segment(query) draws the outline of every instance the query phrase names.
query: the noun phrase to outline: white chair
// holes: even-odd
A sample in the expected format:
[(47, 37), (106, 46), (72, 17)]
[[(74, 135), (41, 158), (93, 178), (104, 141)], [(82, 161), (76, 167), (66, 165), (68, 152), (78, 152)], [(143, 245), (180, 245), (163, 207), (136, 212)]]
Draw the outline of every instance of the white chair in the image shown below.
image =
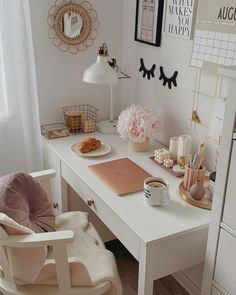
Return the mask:
[[(0, 264), (2, 268), (2, 273), (4, 274), (0, 279), (0, 291), (5, 295), (40, 295), (45, 294), (56, 295), (63, 294), (91, 295), (104, 294), (111, 288), (111, 281), (105, 281), (94, 287), (79, 287), (71, 286), (71, 282), (70, 273), (66, 249), (66, 244), (73, 241), (74, 233), (72, 230), (63, 230), (59, 231), (42, 233), (37, 233), (22, 235), (9, 235), (4, 239), (0, 239)], [(7, 254), (6, 247), (17, 247), (21, 248), (34, 247), (38, 247), (43, 245), (43, 247), (50, 246), (53, 248), (55, 258), (56, 270), (58, 285), (36, 285), (32, 284), (20, 286), (16, 284), (14, 279), (12, 278)], [(34, 178), (38, 180), (49, 195), (50, 193), (50, 179), (55, 176), (55, 170), (46, 170), (44, 171), (31, 174)]]

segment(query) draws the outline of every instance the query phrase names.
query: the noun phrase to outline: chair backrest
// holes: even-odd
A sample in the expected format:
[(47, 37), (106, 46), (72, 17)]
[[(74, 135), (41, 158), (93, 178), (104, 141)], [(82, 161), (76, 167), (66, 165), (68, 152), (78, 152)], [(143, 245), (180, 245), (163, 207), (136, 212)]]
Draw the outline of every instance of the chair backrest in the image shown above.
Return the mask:
[[(63, 294), (69, 294), (92, 295), (104, 294), (110, 288), (111, 284), (109, 281), (100, 284), (95, 287), (72, 287), (71, 284), (70, 272), (66, 248), (66, 244), (73, 241), (74, 233), (70, 230), (65, 230), (53, 232), (37, 233), (14, 235), (8, 235), (3, 226), (0, 226), (0, 264), (2, 269), (2, 273), (0, 276), (0, 290), (3, 294), (10, 295), (15, 295), (52, 294), (56, 295)], [(12, 266), (9, 257), (9, 248), (13, 247), (15, 249), (29, 249), (41, 247), (46, 247), (51, 246), (54, 252), (56, 271), (58, 285), (54, 286), (37, 285), (31, 284), (19, 287), (12, 276)], [(31, 174), (34, 178), (38, 180), (50, 196), (51, 191), (50, 186), (50, 179), (55, 176), (55, 171), (51, 169)]]
[(41, 171), (37, 172), (31, 173), (30, 174), (35, 180), (39, 181), (44, 190), (46, 191), (49, 200), (52, 204), (52, 196), (51, 181), (56, 175), (56, 171), (53, 169), (50, 169)]

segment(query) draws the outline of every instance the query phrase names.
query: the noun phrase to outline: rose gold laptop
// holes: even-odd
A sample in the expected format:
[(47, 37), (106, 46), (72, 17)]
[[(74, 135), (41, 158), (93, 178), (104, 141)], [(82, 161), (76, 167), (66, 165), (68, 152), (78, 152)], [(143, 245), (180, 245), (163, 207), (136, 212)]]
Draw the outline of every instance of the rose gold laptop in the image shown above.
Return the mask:
[(111, 190), (119, 196), (143, 190), (144, 180), (146, 178), (152, 176), (142, 168), (129, 159), (127, 158), (123, 158), (111, 161), (99, 164), (91, 165), (89, 167), (93, 173), (95, 173), (106, 185), (110, 187)]

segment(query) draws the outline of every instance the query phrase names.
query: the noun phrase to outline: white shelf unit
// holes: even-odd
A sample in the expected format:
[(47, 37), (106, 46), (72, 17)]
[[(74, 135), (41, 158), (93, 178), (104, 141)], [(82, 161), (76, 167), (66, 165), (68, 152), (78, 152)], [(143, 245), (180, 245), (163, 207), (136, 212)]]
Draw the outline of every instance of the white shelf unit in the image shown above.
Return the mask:
[(218, 72), (219, 74), (229, 78), (228, 101), (226, 107), (225, 116), (220, 149), (220, 157), (217, 168), (217, 174), (213, 200), (212, 216), (209, 229), (208, 241), (206, 255), (203, 279), (202, 291), (201, 295), (235, 295), (236, 293), (236, 245), (236, 182), (236, 134), (235, 130), (236, 114), (236, 70), (221, 68)]

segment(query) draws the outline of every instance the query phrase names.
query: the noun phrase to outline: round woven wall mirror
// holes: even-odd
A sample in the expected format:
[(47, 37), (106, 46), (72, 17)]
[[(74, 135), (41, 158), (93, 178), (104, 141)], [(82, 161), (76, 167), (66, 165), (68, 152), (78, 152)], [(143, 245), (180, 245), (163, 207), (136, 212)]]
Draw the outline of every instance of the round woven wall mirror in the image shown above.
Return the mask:
[(93, 45), (94, 40), (98, 34), (99, 23), (96, 11), (94, 10), (92, 6), (88, 1), (64, 0), (56, 0), (54, 5), (49, 9), (48, 18), (49, 32), (49, 36), (52, 40), (54, 45), (58, 47), (61, 51), (75, 53), (86, 50), (89, 47)]

